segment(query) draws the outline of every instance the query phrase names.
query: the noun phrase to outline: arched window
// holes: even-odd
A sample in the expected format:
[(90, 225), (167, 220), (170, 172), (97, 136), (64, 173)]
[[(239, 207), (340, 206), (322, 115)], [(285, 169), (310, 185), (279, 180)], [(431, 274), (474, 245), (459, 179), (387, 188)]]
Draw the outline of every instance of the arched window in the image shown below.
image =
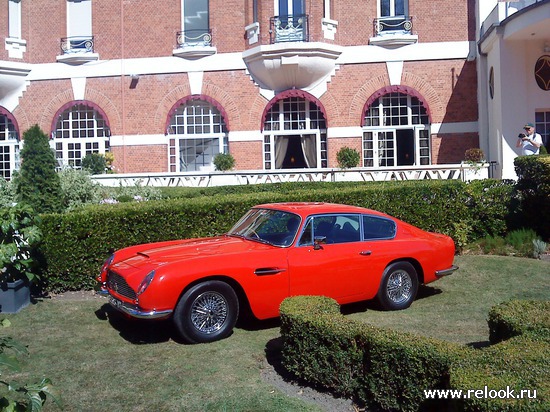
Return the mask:
[(315, 102), (300, 96), (291, 96), (274, 101), (265, 114), (263, 127), (264, 131), (264, 142), (263, 146), (264, 166), (265, 170), (279, 169), (327, 167), (327, 143), (326, 122), (322, 108)]
[(363, 121), (363, 167), (385, 167), (423, 165), (429, 165), (431, 161), (429, 122), (428, 112), (418, 97), (399, 92), (391, 92), (378, 97), (366, 108)]
[(107, 120), (105, 115), (101, 109), (89, 102), (74, 102), (64, 106), (57, 114), (52, 134), (52, 139), (59, 167), (66, 166), (70, 166), (77, 169), (81, 168), (82, 160), (86, 155), (94, 153), (104, 154), (109, 151), (110, 146), (109, 143), (110, 132)]
[(19, 151), (19, 136), (16, 125), (13, 118), (10, 113), (0, 107), (0, 176), (10, 181), (13, 171), (19, 169), (20, 162)]
[(171, 136), (169, 140), (169, 168), (171, 172), (202, 171), (210, 171), (214, 170), (213, 159), (218, 153), (228, 153), (228, 134), (224, 117), (216, 105), (212, 102), (197, 98), (184, 99), (183, 103), (178, 103), (172, 111), (167, 131)]

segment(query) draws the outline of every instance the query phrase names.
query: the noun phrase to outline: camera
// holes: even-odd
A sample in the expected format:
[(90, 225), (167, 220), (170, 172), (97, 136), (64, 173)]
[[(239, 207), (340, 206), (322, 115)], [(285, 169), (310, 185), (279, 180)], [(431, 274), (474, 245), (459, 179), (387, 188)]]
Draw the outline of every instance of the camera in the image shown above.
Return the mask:
[(522, 139), (526, 137), (526, 135), (522, 133), (521, 132), (518, 136), (519, 139)]

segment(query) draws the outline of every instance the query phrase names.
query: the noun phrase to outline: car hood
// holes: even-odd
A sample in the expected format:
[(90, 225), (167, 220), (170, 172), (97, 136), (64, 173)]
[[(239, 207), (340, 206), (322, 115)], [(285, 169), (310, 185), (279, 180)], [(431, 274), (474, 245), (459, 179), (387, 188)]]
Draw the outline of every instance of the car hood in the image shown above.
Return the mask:
[(257, 242), (243, 239), (238, 237), (224, 236), (217, 237), (185, 240), (175, 242), (173, 241), (150, 244), (146, 244), (130, 248), (133, 253), (112, 265), (112, 267), (115, 271), (122, 272), (129, 270), (141, 269), (149, 271), (176, 262), (204, 257), (237, 254), (252, 250), (263, 250), (275, 247)]

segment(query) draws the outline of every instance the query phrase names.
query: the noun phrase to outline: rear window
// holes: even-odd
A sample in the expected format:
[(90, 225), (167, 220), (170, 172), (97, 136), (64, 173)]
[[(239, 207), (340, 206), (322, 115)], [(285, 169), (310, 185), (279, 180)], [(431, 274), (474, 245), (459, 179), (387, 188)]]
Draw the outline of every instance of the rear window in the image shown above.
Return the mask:
[(391, 239), (395, 237), (396, 231), (396, 225), (394, 221), (386, 218), (374, 216), (366, 215), (363, 218), (363, 234), (364, 240), (385, 239)]

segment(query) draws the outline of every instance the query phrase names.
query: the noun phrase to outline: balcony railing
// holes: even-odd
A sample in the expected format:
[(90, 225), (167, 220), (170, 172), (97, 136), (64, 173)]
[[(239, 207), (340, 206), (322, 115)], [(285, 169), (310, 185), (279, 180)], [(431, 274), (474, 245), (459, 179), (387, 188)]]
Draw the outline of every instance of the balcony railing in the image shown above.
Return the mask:
[(277, 16), (270, 18), (270, 42), (271, 44), (283, 42), (309, 42), (309, 27), (308, 23), (309, 15), (287, 15), (285, 16)]
[(398, 32), (402, 34), (412, 34), (413, 23), (412, 22), (412, 17), (408, 16), (393, 16), (391, 17), (383, 17), (374, 19), (373, 26), (374, 24), (374, 32), (375, 36), (381, 35), (387, 33), (393, 33)]
[(208, 47), (212, 46), (212, 31), (209, 29), (195, 29), (191, 30), (178, 31), (176, 35), (176, 42), (178, 48), (196, 47)]
[(94, 53), (94, 36), (74, 36), (70, 37), (61, 38), (60, 45), (61, 50), (61, 54), (80, 53)]

